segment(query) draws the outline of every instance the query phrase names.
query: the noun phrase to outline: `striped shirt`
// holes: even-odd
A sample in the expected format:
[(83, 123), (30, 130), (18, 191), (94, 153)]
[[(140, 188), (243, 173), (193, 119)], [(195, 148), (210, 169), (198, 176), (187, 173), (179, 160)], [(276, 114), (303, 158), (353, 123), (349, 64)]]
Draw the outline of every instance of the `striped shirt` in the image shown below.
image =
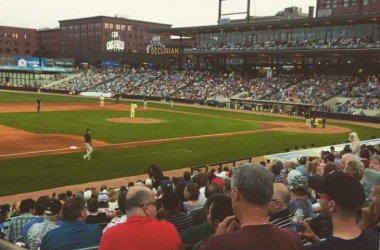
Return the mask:
[(176, 228), (179, 234), (180, 234), (186, 230), (190, 227), (193, 226), (193, 222), (192, 217), (188, 214), (183, 213), (179, 212), (168, 212), (163, 218), (163, 220), (165, 220), (173, 224)]
[(9, 235), (6, 236), (6, 240), (13, 242), (19, 238), (22, 234), (23, 225), (37, 218), (37, 216), (27, 213), (25, 213), (11, 219), (9, 229)]
[(269, 218), (270, 223), (280, 228), (286, 228), (291, 226), (293, 217), (294, 217), (294, 213), (293, 213), (287, 209), (275, 214)]

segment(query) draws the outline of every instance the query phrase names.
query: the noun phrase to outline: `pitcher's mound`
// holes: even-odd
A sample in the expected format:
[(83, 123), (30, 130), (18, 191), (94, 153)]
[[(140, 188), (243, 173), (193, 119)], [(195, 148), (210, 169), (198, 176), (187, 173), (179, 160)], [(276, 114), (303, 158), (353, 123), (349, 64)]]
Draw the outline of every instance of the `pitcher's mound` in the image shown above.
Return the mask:
[(138, 124), (143, 124), (160, 123), (164, 121), (162, 120), (157, 119), (143, 118), (134, 118), (125, 117), (121, 118), (116, 118), (108, 119), (108, 121), (116, 123), (121, 123)]

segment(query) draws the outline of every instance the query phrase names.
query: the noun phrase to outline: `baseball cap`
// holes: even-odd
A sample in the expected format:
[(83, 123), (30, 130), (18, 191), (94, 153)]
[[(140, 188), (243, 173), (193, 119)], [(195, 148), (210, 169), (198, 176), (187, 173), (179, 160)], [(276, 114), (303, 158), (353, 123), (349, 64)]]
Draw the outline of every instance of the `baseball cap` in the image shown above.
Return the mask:
[(49, 215), (54, 215), (58, 214), (61, 210), (62, 209), (62, 205), (60, 201), (57, 199), (51, 199), (48, 204), (45, 211), (44, 210), (44, 214)]
[(309, 186), (317, 192), (325, 194), (330, 198), (340, 205), (349, 208), (353, 209), (361, 207), (366, 199), (365, 196), (364, 190), (362, 186), (359, 181), (352, 177), (348, 174), (340, 171), (334, 171), (328, 175), (324, 178), (319, 176), (313, 176), (309, 178)]
[(380, 185), (380, 172), (377, 171), (372, 169), (365, 169), (364, 171), (364, 175), (367, 181), (371, 183), (373, 185)]
[(106, 193), (101, 193), (100, 195), (99, 193), (98, 200), (99, 203), (104, 202), (108, 202), (108, 194)]
[(161, 188), (164, 189), (173, 189), (173, 183), (169, 180), (165, 180), (161, 182)]
[(290, 189), (299, 189), (308, 190), (308, 187), (307, 178), (301, 175), (302, 176), (296, 175), (290, 183)]
[(300, 171), (296, 170), (292, 170), (288, 173), (287, 177), (288, 181), (288, 183), (292, 183), (293, 179), (297, 176), (302, 176), (302, 173)]

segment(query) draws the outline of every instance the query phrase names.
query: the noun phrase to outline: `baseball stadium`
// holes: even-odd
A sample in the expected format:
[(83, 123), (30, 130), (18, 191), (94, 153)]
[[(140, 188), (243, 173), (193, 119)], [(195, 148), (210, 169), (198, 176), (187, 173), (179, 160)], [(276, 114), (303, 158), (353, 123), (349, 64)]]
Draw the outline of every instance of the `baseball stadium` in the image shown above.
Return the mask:
[[(324, 249), (323, 240), (338, 249), (348, 244), (357, 249), (378, 249), (379, 245), (380, 182), (380, 81), (378, 74), (380, 63), (380, 11), (359, 13), (353, 11), (357, 1), (350, 1), (350, 15), (332, 14), (338, 4), (345, 6), (346, 1), (317, 1), (317, 17), (313, 17), (314, 7), (306, 15), (293, 6), (272, 17), (258, 18), (251, 16), (249, 0), (245, 19), (233, 20), (222, 17), (237, 13), (222, 14), (223, 0), (219, 0), (218, 25), (176, 28), (163, 24), (132, 20), (133, 27), (123, 18), (101, 16), (60, 21), (59, 35), (64, 47), (51, 54), (66, 59), (42, 57), (41, 37), (49, 30), (39, 31), (40, 46), (34, 57), (15, 56), (13, 66), (5, 65), (2, 56), (0, 70), (0, 249), (93, 249), (126, 249), (135, 238), (134, 249), (148, 249), (156, 245), (160, 249), (251, 249), (255, 245), (266, 249)], [(99, 28), (99, 51), (68, 46), (77, 26), (81, 29)], [(128, 32), (152, 42), (128, 48)], [(368, 4), (376, 5), (377, 1), (364, 1), (358, 4), (362, 9)], [(74, 236), (72, 227), (80, 222), (82, 227)], [(143, 230), (131, 223), (150, 223)], [(41, 235), (40, 226), (52, 227)], [(231, 245), (231, 235), (237, 239), (236, 247)], [(158, 236), (144, 242), (146, 234)], [(271, 239), (273, 233), (283, 241)]]

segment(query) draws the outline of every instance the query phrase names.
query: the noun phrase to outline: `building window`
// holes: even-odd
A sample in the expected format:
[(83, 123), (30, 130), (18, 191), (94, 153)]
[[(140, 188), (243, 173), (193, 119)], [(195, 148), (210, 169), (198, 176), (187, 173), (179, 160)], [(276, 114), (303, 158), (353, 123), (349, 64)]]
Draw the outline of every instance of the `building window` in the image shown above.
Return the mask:
[(19, 45), (19, 42), (18, 41), (14, 41), (14, 45), (17, 46)]
[(5, 45), (8, 46), (12, 45), (11, 44), (11, 42), (9, 41), (5, 41)]
[(5, 53), (11, 53), (11, 52), (10, 48), (6, 48), (5, 51)]
[(330, 9), (331, 8), (330, 1), (326, 1), (326, 9)]
[(26, 49), (25, 52), (25, 54), (30, 54), (30, 50), (28, 49)]
[(116, 30), (120, 30), (120, 24), (116, 24)]
[(110, 23), (109, 26), (110, 29), (113, 29), (113, 23)]
[(13, 49), (13, 53), (16, 54), (18, 53), (18, 49), (14, 48), (16, 49)]
[(6, 33), (8, 32), (4, 33), (4, 37), (11, 37), (11, 33)]
[(25, 47), (30, 47), (30, 42), (25, 42)]
[(128, 31), (132, 31), (133, 29), (133, 27), (132, 26), (128, 26)]
[(18, 33), (13, 33), (12, 36), (13, 38), (18, 39)]
[(95, 26), (96, 29), (100, 29), (101, 27), (101, 23), (96, 23)]
[(343, 5), (344, 7), (348, 7), (349, 3), (349, 0), (344, 0)]
[(2, 53), (2, 48), (0, 48), (0, 53)]
[(68, 30), (71, 31), (73, 30), (73, 26), (68, 26)]
[(337, 8), (337, 0), (333, 0), (333, 9)]
[(107, 29), (109, 28), (109, 24), (107, 23), (106, 22), (104, 28)]
[(124, 31), (125, 31), (126, 26), (125, 25), (121, 25), (121, 30)]
[(363, 5), (368, 5), (368, 0), (364, 0), (363, 3)]
[(357, 5), (357, 0), (352, 0), (351, 5), (353, 7)]
[(377, 0), (372, 0), (372, 5), (376, 4), (377, 2)]

